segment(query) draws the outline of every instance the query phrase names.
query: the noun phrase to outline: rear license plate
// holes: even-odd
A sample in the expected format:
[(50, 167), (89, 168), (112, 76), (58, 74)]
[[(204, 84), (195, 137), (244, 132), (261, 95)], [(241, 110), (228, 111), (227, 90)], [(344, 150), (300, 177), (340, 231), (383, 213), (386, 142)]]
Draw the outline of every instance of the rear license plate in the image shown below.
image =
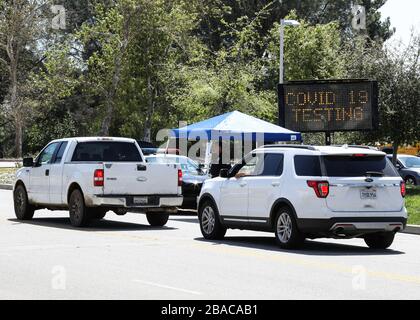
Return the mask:
[(377, 196), (376, 190), (366, 190), (368, 191), (362, 190), (360, 193), (361, 199), (366, 200), (374, 200), (378, 197)]
[(148, 204), (148, 198), (146, 197), (133, 197), (133, 204), (136, 205), (143, 205)]

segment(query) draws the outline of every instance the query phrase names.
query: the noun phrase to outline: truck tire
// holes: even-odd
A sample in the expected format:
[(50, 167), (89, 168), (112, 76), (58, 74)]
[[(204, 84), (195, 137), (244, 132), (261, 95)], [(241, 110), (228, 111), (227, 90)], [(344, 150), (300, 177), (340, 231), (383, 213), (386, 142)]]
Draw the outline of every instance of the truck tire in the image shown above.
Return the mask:
[(89, 208), (89, 214), (91, 219), (95, 219), (99, 220), (104, 218), (106, 215), (107, 211), (105, 209), (99, 208)]
[(121, 216), (125, 215), (128, 212), (127, 209), (123, 208), (116, 208), (118, 209), (114, 209), (113, 211), (116, 215)]
[(29, 203), (27, 193), (25, 187), (21, 184), (20, 184), (15, 188), (14, 193), (14, 206), (15, 214), (18, 220), (30, 220), (32, 219), (34, 214), (35, 208)]
[(374, 249), (386, 249), (392, 245), (395, 236), (395, 232), (384, 232), (382, 233), (378, 233), (366, 235), (364, 238), (365, 243), (367, 244), (369, 248)]
[(298, 249), (304, 244), (305, 238), (298, 228), (296, 220), (292, 211), (289, 207), (281, 207), (278, 211), (275, 222), (275, 236), (277, 244), (282, 248), (287, 249)]
[(83, 227), (88, 225), (90, 221), (90, 217), (88, 209), (85, 205), (84, 198), (82, 193), (79, 189), (75, 189), (70, 195), (69, 204), (69, 212), (71, 224), (75, 227)]
[(201, 232), (205, 239), (212, 240), (219, 240), (223, 239), (226, 233), (227, 229), (226, 227), (222, 225), (219, 219), (219, 214), (216, 205), (211, 201), (207, 199), (200, 207), (198, 213), (200, 228)]
[(147, 213), (146, 216), (149, 223), (152, 226), (160, 227), (165, 225), (167, 222), (169, 218), (169, 214), (161, 213)]

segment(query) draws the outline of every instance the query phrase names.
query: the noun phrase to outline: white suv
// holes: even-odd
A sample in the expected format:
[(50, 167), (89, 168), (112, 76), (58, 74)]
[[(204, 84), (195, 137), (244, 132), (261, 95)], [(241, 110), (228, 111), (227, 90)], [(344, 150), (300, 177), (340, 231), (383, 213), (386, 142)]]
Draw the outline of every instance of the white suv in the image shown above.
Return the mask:
[(305, 238), (313, 239), (322, 237), (339, 238), (363, 238), (369, 247), (377, 249), (387, 249), (392, 243), (396, 232), (404, 230), (407, 219), (407, 212), (404, 204), (405, 184), (384, 153), (364, 147), (332, 146), (273, 145), (256, 149), (228, 171), (222, 170), (219, 177), (205, 181), (199, 197), (198, 210), (201, 232), (206, 239), (222, 239), (228, 228), (253, 230), (274, 232), (278, 244), (284, 248), (297, 248), (303, 243)]

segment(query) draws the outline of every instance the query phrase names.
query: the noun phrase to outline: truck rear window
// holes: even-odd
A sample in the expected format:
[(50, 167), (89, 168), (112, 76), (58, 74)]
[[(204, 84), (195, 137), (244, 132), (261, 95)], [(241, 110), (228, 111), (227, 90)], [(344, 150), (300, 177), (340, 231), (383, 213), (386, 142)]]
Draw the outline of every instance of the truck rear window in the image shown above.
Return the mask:
[(142, 160), (141, 156), (135, 144), (128, 142), (111, 142), (108, 141), (104, 142), (86, 142), (78, 143), (74, 152), (72, 159), (72, 161), (77, 161), (108, 162), (141, 162)]
[(398, 174), (393, 167), (390, 161), (384, 156), (365, 156), (361, 157), (347, 156), (323, 156), (322, 158), (327, 176), (336, 177), (357, 177), (369, 175), (376, 176), (396, 177)]

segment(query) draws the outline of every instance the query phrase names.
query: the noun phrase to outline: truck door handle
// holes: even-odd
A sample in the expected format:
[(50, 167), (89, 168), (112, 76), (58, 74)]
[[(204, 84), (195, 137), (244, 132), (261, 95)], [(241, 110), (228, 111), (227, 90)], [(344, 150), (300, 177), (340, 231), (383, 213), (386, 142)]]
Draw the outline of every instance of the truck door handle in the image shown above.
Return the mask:
[(47, 176), (49, 176), (49, 171), (50, 173), (49, 169), (46, 169), (45, 174)]
[(245, 182), (241, 182), (238, 184), (242, 187), (244, 187), (248, 184)]
[(137, 170), (140, 171), (146, 171), (147, 168), (146, 165), (140, 164), (137, 165)]
[(272, 182), (272, 186), (275, 187), (276, 187), (280, 186), (280, 182)]

